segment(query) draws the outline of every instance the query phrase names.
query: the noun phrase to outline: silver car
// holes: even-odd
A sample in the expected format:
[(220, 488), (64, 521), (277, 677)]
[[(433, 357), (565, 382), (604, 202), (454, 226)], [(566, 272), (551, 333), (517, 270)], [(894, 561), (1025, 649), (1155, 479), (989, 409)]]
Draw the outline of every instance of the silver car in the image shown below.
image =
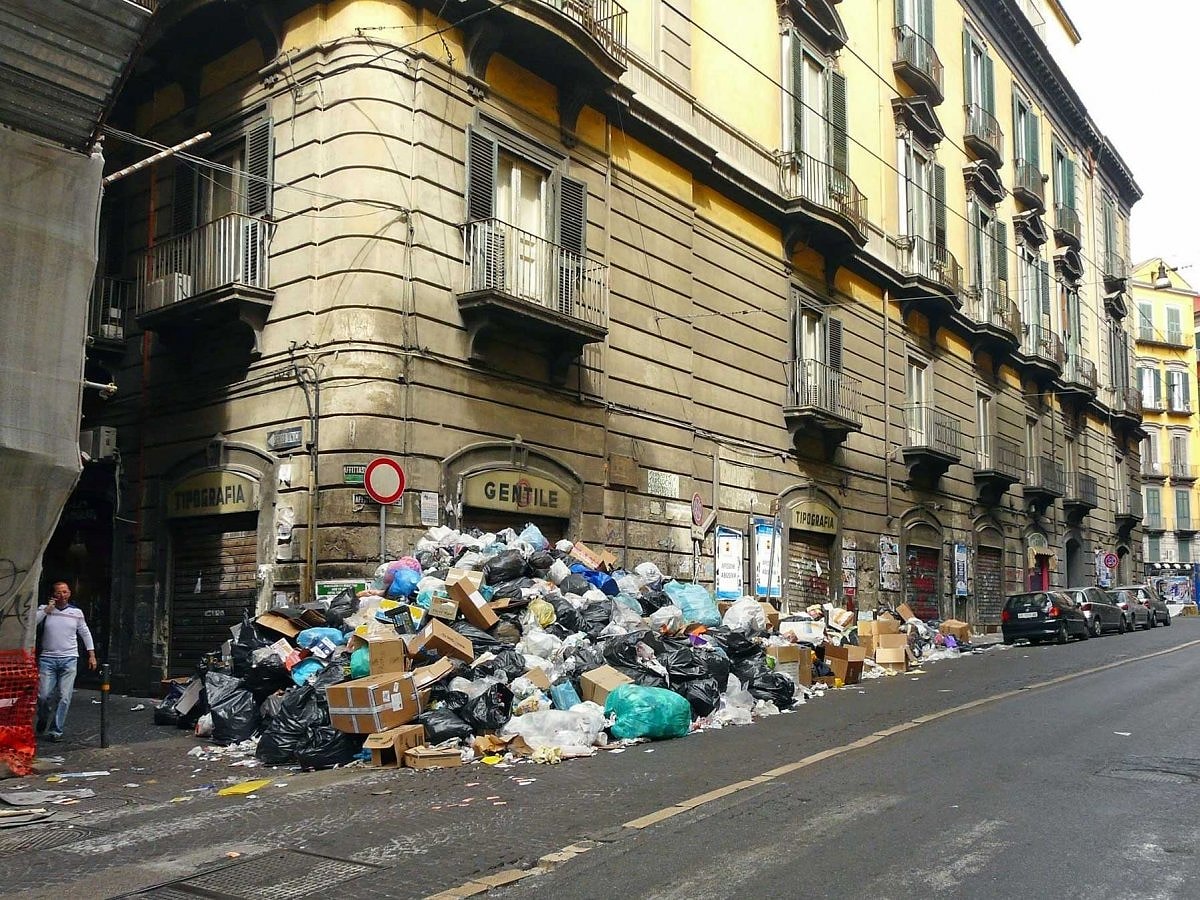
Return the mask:
[(1110, 588), (1108, 592), (1113, 599), (1114, 604), (1121, 609), (1126, 617), (1127, 631), (1135, 627), (1150, 628), (1153, 622), (1150, 611), (1141, 601), (1146, 589), (1143, 585), (1123, 585)]
[(1133, 627), (1127, 624), (1127, 614), (1115, 604), (1113, 596), (1097, 587), (1064, 588), (1063, 592), (1072, 598), (1083, 612), (1087, 620), (1090, 636), (1098, 637), (1105, 632), (1125, 633)]

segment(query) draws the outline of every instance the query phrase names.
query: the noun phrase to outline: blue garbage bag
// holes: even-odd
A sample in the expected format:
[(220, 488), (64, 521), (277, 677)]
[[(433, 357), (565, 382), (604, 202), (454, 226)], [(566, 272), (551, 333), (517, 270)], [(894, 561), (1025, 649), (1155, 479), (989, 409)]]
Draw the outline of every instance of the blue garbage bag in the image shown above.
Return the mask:
[(673, 580), (663, 585), (663, 590), (671, 600), (683, 613), (685, 622), (702, 624), (708, 626), (720, 626), (721, 618), (716, 602), (706, 588), (698, 584), (680, 582)]
[(348, 640), (348, 635), (339, 629), (326, 627), (313, 627), (301, 631), (296, 637), (296, 643), (303, 649), (309, 649), (323, 638), (327, 638), (337, 645), (345, 644)]

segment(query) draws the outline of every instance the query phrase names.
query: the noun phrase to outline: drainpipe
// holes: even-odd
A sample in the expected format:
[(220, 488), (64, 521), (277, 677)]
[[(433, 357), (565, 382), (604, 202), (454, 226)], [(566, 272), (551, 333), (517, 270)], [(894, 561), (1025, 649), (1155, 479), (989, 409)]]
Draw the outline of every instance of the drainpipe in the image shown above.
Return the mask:
[(891, 390), (890, 359), (890, 293), (885, 289), (883, 293), (883, 356), (884, 360), (883, 383), (884, 460), (885, 474), (885, 525), (890, 525), (892, 518), (892, 504), (893, 484), (891, 468), (891, 408), (890, 404)]

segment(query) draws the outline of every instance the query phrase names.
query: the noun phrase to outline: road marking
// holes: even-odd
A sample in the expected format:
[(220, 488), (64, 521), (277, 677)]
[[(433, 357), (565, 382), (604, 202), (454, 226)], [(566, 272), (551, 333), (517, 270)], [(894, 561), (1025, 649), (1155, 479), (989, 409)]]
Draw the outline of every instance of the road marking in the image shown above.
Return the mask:
[[(624, 823), (619, 827), (639, 831), (650, 827), (682, 813), (697, 809), (708, 803), (723, 799), (818, 763), (871, 745), (904, 732), (956, 714), (999, 702), (1027, 692), (1041, 690), (1129, 664), (1144, 661), (1199, 645), (1200, 638), (1177, 646), (1079, 671), (1013, 690), (1009, 690), (918, 717), (873, 733), (856, 741), (812, 754), (794, 762), (771, 769), (761, 775), (712, 790), (696, 797), (673, 804)], [(537, 864), (526, 870), (510, 869), (489, 877), (472, 879), (460, 886), (429, 896), (424, 900), (439, 900), (471, 896), (527, 878), (546, 874), (579, 854), (579, 847), (590, 842), (581, 841), (540, 858)]]

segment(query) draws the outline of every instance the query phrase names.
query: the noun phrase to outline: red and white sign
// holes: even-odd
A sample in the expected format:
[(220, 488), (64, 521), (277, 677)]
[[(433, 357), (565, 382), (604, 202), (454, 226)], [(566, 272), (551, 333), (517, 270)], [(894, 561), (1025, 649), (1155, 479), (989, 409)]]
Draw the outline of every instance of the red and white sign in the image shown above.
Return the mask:
[(382, 505), (390, 505), (399, 500), (405, 489), (405, 475), (401, 466), (392, 459), (380, 457), (373, 460), (367, 465), (364, 476), (364, 487), (371, 499)]
[(1109, 570), (1117, 568), (1119, 561), (1117, 554), (1110, 551), (1104, 554), (1103, 563)]

